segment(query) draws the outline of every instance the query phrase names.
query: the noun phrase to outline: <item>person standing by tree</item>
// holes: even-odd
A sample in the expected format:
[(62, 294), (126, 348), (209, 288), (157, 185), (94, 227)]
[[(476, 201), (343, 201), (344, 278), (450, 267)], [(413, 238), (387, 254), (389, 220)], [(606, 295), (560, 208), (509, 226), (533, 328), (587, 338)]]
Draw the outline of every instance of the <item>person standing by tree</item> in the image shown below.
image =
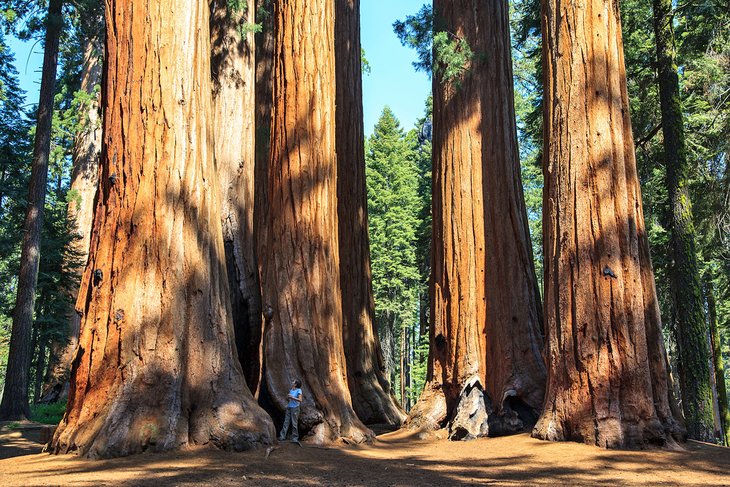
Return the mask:
[(298, 421), (300, 410), (300, 405), (302, 401), (301, 381), (299, 379), (295, 379), (292, 383), (292, 387), (287, 396), (288, 402), (283, 426), (279, 436), (279, 441), (285, 441), (289, 427), (291, 425), (293, 442), (298, 442), (299, 438), (298, 431)]

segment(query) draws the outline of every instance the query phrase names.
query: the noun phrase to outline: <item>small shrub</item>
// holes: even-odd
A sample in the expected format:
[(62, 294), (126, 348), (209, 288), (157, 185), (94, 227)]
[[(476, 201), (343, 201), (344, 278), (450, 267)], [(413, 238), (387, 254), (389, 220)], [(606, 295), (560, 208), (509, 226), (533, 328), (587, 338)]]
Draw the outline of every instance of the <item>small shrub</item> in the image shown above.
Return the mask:
[(30, 404), (31, 414), (30, 419), (33, 421), (46, 424), (58, 424), (62, 418), (66, 407), (66, 402), (47, 404)]

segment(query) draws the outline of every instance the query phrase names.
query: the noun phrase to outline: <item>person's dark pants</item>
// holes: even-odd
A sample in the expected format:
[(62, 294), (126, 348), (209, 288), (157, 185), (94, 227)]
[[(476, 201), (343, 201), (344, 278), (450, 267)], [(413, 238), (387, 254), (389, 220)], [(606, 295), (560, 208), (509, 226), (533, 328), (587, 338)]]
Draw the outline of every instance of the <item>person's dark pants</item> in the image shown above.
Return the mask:
[(292, 441), (299, 441), (298, 428), (298, 419), (300, 411), (300, 407), (287, 407), (285, 415), (284, 423), (279, 435), (279, 441), (285, 440), (289, 427), (291, 424), (292, 434)]

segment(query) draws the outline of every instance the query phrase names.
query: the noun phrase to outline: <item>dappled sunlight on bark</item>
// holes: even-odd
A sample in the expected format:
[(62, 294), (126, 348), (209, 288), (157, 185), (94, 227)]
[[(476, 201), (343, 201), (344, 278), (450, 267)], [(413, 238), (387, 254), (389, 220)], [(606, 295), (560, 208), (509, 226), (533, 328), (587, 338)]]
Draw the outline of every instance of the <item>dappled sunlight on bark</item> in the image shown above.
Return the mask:
[(629, 115), (618, 8), (616, 3), (589, 0), (578, 5), (558, 0), (544, 3), (546, 47), (545, 156), (545, 311), (549, 374), (544, 412), (533, 433), (543, 439), (581, 441), (607, 447), (641, 447), (650, 443), (664, 445), (682, 438), (684, 432), (672, 414), (669, 381), (643, 217)]
[[(167, 450), (191, 444), (212, 444), (221, 448), (242, 449), (273, 441), (273, 423), (249, 393), (235, 355), (221, 230), (219, 189), (215, 171), (209, 114), (211, 105), (207, 3), (199, 2), (193, 10), (186, 2), (171, 0), (166, 3), (172, 18), (118, 4), (108, 5), (108, 57), (101, 181), (101, 189), (96, 209), (89, 265), (83, 277), (77, 308), (82, 314), (81, 336), (72, 369), (72, 384), (66, 413), (49, 448), (52, 452), (73, 452), (92, 457), (118, 456), (148, 450)], [(154, 44), (168, 38), (172, 44)]]

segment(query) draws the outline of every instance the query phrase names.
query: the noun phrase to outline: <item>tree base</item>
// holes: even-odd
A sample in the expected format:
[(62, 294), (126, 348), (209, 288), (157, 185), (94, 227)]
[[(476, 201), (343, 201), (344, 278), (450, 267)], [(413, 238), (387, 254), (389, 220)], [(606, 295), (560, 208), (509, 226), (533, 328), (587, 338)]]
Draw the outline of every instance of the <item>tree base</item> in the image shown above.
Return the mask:
[(304, 406), (299, 419), (299, 430), (303, 440), (308, 443), (322, 446), (336, 444), (357, 444), (371, 441), (375, 438), (375, 434), (368, 428), (356, 417), (335, 418), (334, 416), (326, 417), (319, 410)]
[(253, 400), (235, 401), (220, 401), (216, 406), (197, 409), (179, 410), (176, 415), (168, 411), (135, 408), (134, 401), (126, 407), (114, 407), (87, 415), (90, 411), (70, 416), (68, 410), (46, 451), (55, 454), (75, 453), (91, 459), (120, 457), (147, 451), (160, 452), (178, 449), (193, 445), (208, 445), (225, 450), (242, 451), (272, 444), (275, 437), (274, 427), (271, 419)]
[(686, 436), (680, 426), (673, 422), (664, 425), (659, 419), (655, 418), (637, 423), (624, 423), (615, 418), (609, 418), (602, 420), (597, 420), (590, 418), (569, 421), (561, 417), (553, 410), (542, 415), (532, 432), (532, 437), (548, 441), (574, 441), (610, 449), (643, 449), (653, 447), (661, 447), (673, 450), (681, 448), (678, 443), (686, 440)]
[(484, 391), (479, 379), (473, 376), (463, 387), (449, 415), (446, 398), (439, 386), (426, 389), (404, 424), (404, 428), (430, 431), (446, 428), (448, 432), (448, 438), (453, 441), (468, 440), (483, 437), (493, 437), (519, 433), (532, 426), (537, 418), (537, 414), (528, 407), (511, 391), (506, 392), (499, 410), (494, 407), (492, 402)]

